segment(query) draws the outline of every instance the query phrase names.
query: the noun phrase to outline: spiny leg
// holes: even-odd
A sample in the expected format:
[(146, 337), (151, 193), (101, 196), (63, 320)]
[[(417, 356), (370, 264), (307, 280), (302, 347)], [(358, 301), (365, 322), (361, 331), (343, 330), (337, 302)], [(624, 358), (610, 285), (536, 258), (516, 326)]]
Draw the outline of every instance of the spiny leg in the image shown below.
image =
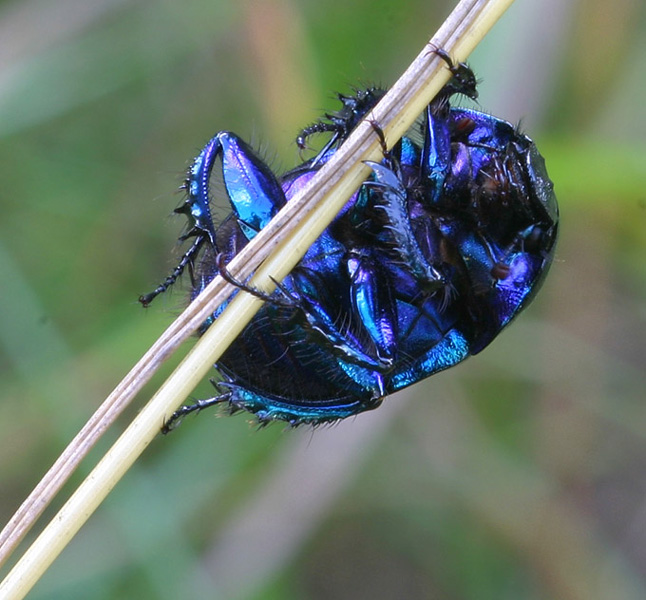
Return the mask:
[(309, 164), (311, 168), (319, 164), (332, 148), (337, 147), (346, 140), (351, 132), (361, 120), (377, 103), (385, 95), (385, 90), (374, 87), (355, 90), (355, 95), (349, 96), (338, 94), (338, 98), (343, 105), (341, 109), (333, 113), (327, 113), (323, 116), (327, 121), (320, 120), (303, 129), (296, 138), (296, 143), (300, 150), (307, 149), (307, 140), (312, 134), (329, 132), (333, 134), (329, 140)]
[(217, 259), (219, 273), (227, 282), (273, 306), (290, 310), (294, 313), (291, 318), (320, 345), (325, 347), (336, 356), (358, 366), (379, 371), (390, 369), (391, 359), (379, 356), (373, 357), (362, 351), (359, 342), (340, 331), (323, 307), (318, 304), (316, 295), (312, 290), (306, 291), (310, 286), (307, 282), (306, 270), (297, 270), (291, 274), (297, 279), (295, 285), (300, 289), (300, 293), (293, 292), (281, 282), (274, 280), (279, 294), (269, 295), (262, 291), (236, 279), (227, 269), (224, 256), (220, 255)]
[(478, 91), (477, 89), (478, 81), (472, 69), (464, 62), (455, 63), (448, 53), (442, 48), (433, 47), (432, 53), (436, 55), (444, 61), (452, 75), (452, 77), (440, 91), (431, 103), (435, 110), (436, 114), (444, 110), (448, 109), (450, 97), (456, 94), (461, 94), (475, 101), (478, 97)]
[(307, 149), (307, 139), (312, 135), (318, 133), (332, 132), (338, 135), (339, 127), (331, 122), (321, 122), (319, 121), (308, 126), (301, 130), (296, 139), (296, 143), (300, 151)]
[[(166, 435), (179, 426), (184, 417), (195, 412), (199, 412), (204, 409), (230, 401), (231, 394), (230, 390), (224, 393), (207, 399), (199, 400), (192, 404), (183, 406), (173, 413), (168, 420), (167, 419), (161, 429), (162, 434)], [(217, 383), (212, 380), (213, 385), (218, 389)]]
[(444, 276), (428, 259), (422, 251), (412, 229), (407, 205), (406, 190), (397, 174), (392, 170), (383, 164), (365, 161), (372, 168), (376, 179), (371, 185), (381, 190), (381, 203), (377, 204), (385, 213), (389, 223), (388, 230), (394, 239), (394, 248), (404, 263), (409, 265), (410, 272), (424, 287), (428, 292), (442, 289), (446, 283)]
[(386, 140), (384, 132), (380, 125), (376, 121), (372, 119), (368, 119), (368, 122), (377, 136), (381, 147), (382, 153), (385, 159), (391, 164), (393, 160), (391, 153), (388, 149)]
[(236, 278), (229, 272), (226, 262), (226, 257), (221, 253), (216, 258), (219, 275), (226, 281), (237, 288), (246, 292), (266, 302), (276, 306), (287, 308), (297, 308), (297, 299), (279, 282), (271, 278), (280, 292), (284, 295), (285, 299), (283, 301), (273, 294), (269, 294)]
[(202, 236), (197, 238), (192, 246), (183, 256), (179, 263), (167, 278), (156, 288), (151, 292), (140, 296), (139, 301), (144, 307), (148, 307), (155, 297), (164, 292), (176, 282), (187, 266), (192, 270), (195, 258), (206, 238)]

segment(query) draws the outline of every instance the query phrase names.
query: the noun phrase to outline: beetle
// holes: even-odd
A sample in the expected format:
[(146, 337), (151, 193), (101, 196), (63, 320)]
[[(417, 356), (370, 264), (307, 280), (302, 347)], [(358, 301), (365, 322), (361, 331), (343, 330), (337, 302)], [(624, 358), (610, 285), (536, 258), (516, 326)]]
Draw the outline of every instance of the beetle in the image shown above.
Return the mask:
[[(227, 264), (318, 171), (386, 92), (378, 88), (357, 89), (351, 96), (338, 95), (343, 107), (302, 130), (296, 141), (303, 150), (310, 136), (329, 133), (331, 138), (316, 155), (279, 178), (237, 134), (221, 130), (207, 144), (187, 172), (185, 202), (175, 211), (187, 216), (190, 228), (180, 239), (194, 241), (167, 280), (139, 300), (146, 306), (160, 293), (170, 287), (188, 266), (193, 300), (216, 275), (222, 275), (245, 292), (260, 295), (267, 301), (215, 366), (220, 375), (216, 396), (179, 409), (163, 427), (168, 432), (186, 415), (212, 405), (227, 404), (232, 412), (247, 410), (262, 424), (279, 419), (292, 425), (328, 423), (378, 407), (385, 397), (482, 351), (533, 299), (553, 260), (558, 224), (558, 206), (543, 159), (532, 140), (505, 121), (475, 110), (451, 106), (455, 94), (477, 98), (476, 78), (465, 63), (454, 64), (445, 52), (438, 50), (453, 76), (427, 108), (420, 126), (402, 139), (380, 162), (369, 162), (372, 173), (271, 297), (233, 279), (226, 269)], [(211, 173), (218, 160), (222, 166), (222, 183), (232, 212), (216, 225), (211, 212)], [(202, 327), (203, 332), (218, 315), (222, 307)], [(384, 137), (377, 124), (372, 124), (376, 134)]]

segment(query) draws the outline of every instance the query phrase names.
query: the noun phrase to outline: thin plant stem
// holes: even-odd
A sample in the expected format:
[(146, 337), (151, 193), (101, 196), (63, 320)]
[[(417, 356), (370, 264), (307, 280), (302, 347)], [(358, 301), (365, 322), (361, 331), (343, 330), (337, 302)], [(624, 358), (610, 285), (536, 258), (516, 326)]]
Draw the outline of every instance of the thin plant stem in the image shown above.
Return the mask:
[[(235, 278), (244, 279), (253, 274), (253, 285), (268, 292), (273, 290), (274, 282), (286, 276), (369, 174), (365, 160), (379, 161), (383, 153), (370, 121), (378, 123), (390, 148), (403, 135), (450, 77), (446, 64), (432, 50), (443, 48), (457, 61), (464, 60), (514, 0), (462, 0), (408, 69), (302, 192), (288, 203), (280, 212), (228, 266)], [(251, 294), (238, 294), (203, 336), (27, 551), (0, 585), (0, 597), (8, 599), (23, 598), (158, 432), (166, 418), (177, 409), (263, 304)], [(0, 537), (0, 543), (9, 550), (15, 546), (96, 441), (162, 363), (235, 290), (217, 276), (149, 350), (97, 411), (25, 502)]]

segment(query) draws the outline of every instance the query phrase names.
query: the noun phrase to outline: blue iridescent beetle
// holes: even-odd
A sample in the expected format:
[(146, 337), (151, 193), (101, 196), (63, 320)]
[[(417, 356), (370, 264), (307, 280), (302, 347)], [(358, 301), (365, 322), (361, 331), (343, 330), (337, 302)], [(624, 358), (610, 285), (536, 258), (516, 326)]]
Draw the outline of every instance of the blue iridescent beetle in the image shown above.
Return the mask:
[[(227, 404), (232, 412), (243, 409), (255, 414), (261, 424), (278, 419), (293, 424), (331, 422), (378, 407), (385, 396), (456, 364), (485, 348), (534, 297), (553, 259), (559, 210), (542, 158), (533, 142), (509, 123), (477, 111), (450, 106), (450, 98), (457, 93), (476, 99), (476, 79), (465, 64), (454, 65), (443, 51), (438, 51), (454, 76), (428, 107), (419, 132), (406, 136), (378, 163), (370, 163), (372, 174), (218, 362), (217, 396), (179, 409), (164, 426), (167, 431), (185, 415), (215, 404)], [(224, 266), (240, 251), (331, 157), (352, 130), (386, 92), (373, 87), (341, 97), (342, 109), (301, 131), (296, 143), (303, 149), (310, 135), (329, 132), (332, 137), (315, 157), (278, 178), (243, 140), (224, 130), (211, 139), (188, 171), (185, 203), (175, 211), (187, 215), (190, 229), (181, 239), (195, 238), (175, 270), (157, 289), (139, 299), (145, 305), (171, 285), (188, 266), (192, 283), (191, 300), (219, 273), (232, 280)], [(211, 215), (211, 173), (217, 159), (222, 161), (222, 181), (233, 212), (216, 226)], [(234, 281), (249, 293), (260, 292)]]

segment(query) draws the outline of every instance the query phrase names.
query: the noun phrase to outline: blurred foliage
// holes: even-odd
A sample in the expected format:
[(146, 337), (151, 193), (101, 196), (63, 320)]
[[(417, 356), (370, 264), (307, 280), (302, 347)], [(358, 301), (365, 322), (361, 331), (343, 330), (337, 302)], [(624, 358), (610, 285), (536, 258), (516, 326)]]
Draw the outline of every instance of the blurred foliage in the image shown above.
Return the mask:
[[(427, 598), (453, 600), (646, 598), (646, 260), (646, 61), (646, 10), (641, 0), (519, 0), (472, 56), (471, 64), (482, 79), (481, 108), (523, 125), (545, 155), (562, 207), (561, 240), (553, 270), (535, 304), (483, 355), (388, 400), (380, 410), (323, 430), (284, 431), (279, 425), (257, 432), (244, 417), (218, 418), (211, 413), (187, 421), (171, 437), (158, 438), (33, 590), (33, 599), (214, 598)], [(144, 312), (135, 300), (165, 276), (182, 219), (166, 218), (181, 199), (176, 192), (183, 170), (204, 142), (218, 129), (231, 129), (263, 149), (278, 170), (297, 164), (296, 131), (336, 105), (332, 93), (359, 83), (392, 83), (453, 7), (451, 1), (244, 0), (6, 0), (0, 4), (0, 399), (0, 512), (4, 524), (80, 426), (184, 304), (180, 294), (168, 294)], [(207, 382), (194, 395), (209, 395)]]

